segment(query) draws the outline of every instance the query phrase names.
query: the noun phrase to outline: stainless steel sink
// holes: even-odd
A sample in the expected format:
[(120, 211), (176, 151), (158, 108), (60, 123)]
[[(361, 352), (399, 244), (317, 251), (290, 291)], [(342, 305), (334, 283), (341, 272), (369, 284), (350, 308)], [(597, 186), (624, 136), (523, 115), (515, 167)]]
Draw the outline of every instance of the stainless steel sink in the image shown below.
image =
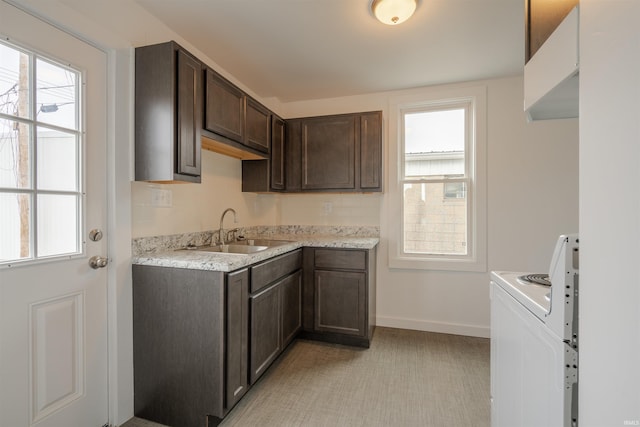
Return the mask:
[(263, 239), (246, 239), (244, 240), (235, 241), (231, 244), (236, 245), (262, 246), (272, 247), (284, 245), (292, 242), (287, 240)]
[(185, 250), (211, 252), (235, 254), (245, 255), (263, 251), (271, 247), (279, 246), (291, 243), (291, 241), (282, 240), (260, 239), (244, 239), (246, 240), (235, 241), (229, 244), (206, 246), (189, 246), (178, 250)]
[(233, 244), (217, 245), (211, 246), (189, 247), (181, 249), (179, 250), (187, 250), (198, 251), (213, 252), (222, 253), (237, 254), (244, 255), (259, 252), (265, 250), (269, 248), (268, 246), (260, 245), (237, 244)]
[(268, 249), (268, 246), (260, 245), (254, 245), (238, 244), (232, 243), (234, 244), (228, 244), (212, 246), (208, 248), (202, 249), (207, 251), (226, 253), (245, 254), (249, 254), (259, 252)]

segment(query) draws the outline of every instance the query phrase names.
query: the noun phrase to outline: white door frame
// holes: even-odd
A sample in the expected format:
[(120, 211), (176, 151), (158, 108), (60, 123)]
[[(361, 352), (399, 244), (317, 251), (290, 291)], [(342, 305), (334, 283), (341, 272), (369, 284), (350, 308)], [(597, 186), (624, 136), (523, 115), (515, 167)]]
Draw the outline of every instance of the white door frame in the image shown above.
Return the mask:
[(107, 288), (108, 319), (109, 409), (109, 422), (114, 425), (122, 424), (134, 415), (133, 384), (133, 317), (131, 258), (131, 183), (133, 175), (133, 143), (134, 55), (134, 48), (108, 49), (108, 138), (108, 158), (107, 162), (108, 198), (107, 209), (109, 241), (109, 256), (111, 260)]

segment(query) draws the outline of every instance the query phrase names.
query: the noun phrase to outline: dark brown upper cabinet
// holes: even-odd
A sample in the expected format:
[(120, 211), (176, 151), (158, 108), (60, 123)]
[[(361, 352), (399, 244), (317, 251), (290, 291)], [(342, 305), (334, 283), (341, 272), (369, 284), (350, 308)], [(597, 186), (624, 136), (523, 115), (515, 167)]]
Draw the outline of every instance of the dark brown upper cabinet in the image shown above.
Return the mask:
[(245, 125), (245, 145), (266, 153), (269, 152), (271, 137), (271, 112), (251, 97), (245, 96), (246, 107), (245, 112), (246, 116)]
[(272, 121), (272, 134), (271, 145), (270, 168), (270, 186), (272, 190), (280, 191), (285, 190), (285, 121), (274, 115)]
[(218, 140), (223, 137), (223, 142), (232, 142), (240, 145), (262, 153), (269, 153), (270, 146), (271, 112), (266, 108), (213, 70), (206, 69), (205, 118), (204, 122), (205, 136)]
[(242, 191), (259, 193), (266, 192), (279, 192), (285, 190), (285, 121), (273, 113), (271, 116), (271, 147), (269, 159), (253, 160), (242, 160)]
[(206, 69), (206, 80), (205, 129), (232, 140), (240, 143), (244, 143), (245, 128), (244, 124), (245, 106), (245, 95), (241, 90), (210, 69)]
[(525, 63), (527, 63), (574, 7), (579, 4), (579, 0), (525, 0)]
[(301, 158), (301, 190), (356, 190), (356, 182), (357, 126), (357, 117), (352, 115), (339, 115), (331, 116), (307, 118), (301, 121)]
[(201, 139), (203, 100), (202, 63), (173, 41), (165, 43), (137, 48), (135, 52), (135, 179), (139, 181), (170, 182), (176, 181), (201, 182)]
[(364, 191), (382, 191), (382, 114), (378, 112), (366, 113), (360, 115), (360, 170), (360, 189)]
[(377, 112), (360, 113), (313, 117), (297, 119), (287, 121), (286, 174), (286, 190), (294, 192), (314, 192), (318, 191), (335, 192), (367, 192), (382, 191), (382, 112)]

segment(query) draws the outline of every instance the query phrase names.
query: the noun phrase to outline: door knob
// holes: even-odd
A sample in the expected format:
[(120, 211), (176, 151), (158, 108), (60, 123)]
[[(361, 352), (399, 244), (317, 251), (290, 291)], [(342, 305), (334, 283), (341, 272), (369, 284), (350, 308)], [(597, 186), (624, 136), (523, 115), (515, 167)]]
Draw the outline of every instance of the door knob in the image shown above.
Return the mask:
[(103, 268), (107, 266), (108, 262), (108, 258), (99, 256), (95, 255), (97, 256), (94, 256), (89, 259), (89, 263), (90, 267), (94, 269)]
[(90, 240), (96, 242), (101, 240), (103, 236), (103, 232), (101, 230), (97, 229), (92, 229), (89, 234), (89, 236)]

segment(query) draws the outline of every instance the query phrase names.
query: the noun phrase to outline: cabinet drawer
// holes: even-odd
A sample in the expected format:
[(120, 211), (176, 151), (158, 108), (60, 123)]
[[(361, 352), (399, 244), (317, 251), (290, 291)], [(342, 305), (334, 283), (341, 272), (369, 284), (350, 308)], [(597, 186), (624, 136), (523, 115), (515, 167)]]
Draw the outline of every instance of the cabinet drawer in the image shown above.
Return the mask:
[(356, 250), (317, 249), (316, 248), (314, 262), (315, 268), (326, 268), (358, 270), (366, 270), (366, 251)]
[(255, 266), (251, 268), (250, 292), (254, 293), (264, 287), (276, 280), (287, 275), (296, 270), (300, 269), (302, 264), (302, 251), (299, 249), (294, 251), (271, 259)]

